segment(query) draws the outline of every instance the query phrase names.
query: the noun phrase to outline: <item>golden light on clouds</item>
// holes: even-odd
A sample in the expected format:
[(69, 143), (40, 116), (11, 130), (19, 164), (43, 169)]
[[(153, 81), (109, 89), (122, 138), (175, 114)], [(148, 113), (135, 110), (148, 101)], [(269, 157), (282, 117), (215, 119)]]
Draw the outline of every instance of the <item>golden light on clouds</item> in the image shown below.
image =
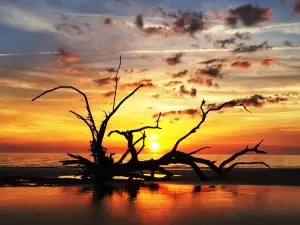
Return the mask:
[[(165, 18), (171, 15), (181, 16), (176, 11), (182, 11), (182, 5), (174, 1), (162, 1), (166, 12), (162, 14), (148, 11), (149, 7), (155, 9), (161, 3), (146, 1), (128, 2), (128, 7), (133, 7), (124, 14), (124, 5), (118, 1), (110, 1), (114, 8), (114, 13), (101, 11), (107, 8), (105, 1), (86, 1), (86, 6), (78, 11), (72, 8), (77, 4), (66, 3), (63, 19), (54, 12), (59, 8), (54, 2), (52, 8), (44, 11), (33, 1), (26, 1), (30, 6), (23, 9), (19, 3), (0, 3), (0, 8), (6, 16), (0, 17), (2, 39), (0, 46), (0, 122), (4, 129), (0, 130), (0, 143), (5, 148), (16, 143), (53, 143), (62, 148), (71, 143), (83, 146), (81, 151), (86, 151), (89, 144), (89, 130), (67, 111), (72, 110), (86, 116), (83, 100), (75, 93), (65, 90), (50, 94), (36, 103), (29, 102), (34, 97), (45, 90), (62, 85), (74, 86), (87, 94), (97, 126), (104, 120), (104, 112), (112, 111), (115, 72), (117, 68), (120, 54), (123, 54), (123, 62), (119, 72), (119, 85), (116, 101), (120, 101), (124, 97), (136, 86), (142, 83), (145, 85), (121, 107), (108, 124), (108, 132), (115, 129), (127, 130), (155, 124), (156, 119), (153, 115), (162, 113), (160, 124), (162, 130), (148, 131), (144, 153), (165, 152), (173, 147), (177, 139), (184, 135), (201, 120), (201, 114), (197, 113), (192, 114), (191, 110), (199, 109), (202, 99), (206, 99), (208, 104), (217, 104), (236, 99), (245, 102), (252, 114), (239, 109), (227, 109), (210, 115), (203, 127), (194, 135), (182, 143), (180, 150), (192, 149), (207, 145), (244, 143), (246, 145), (265, 138), (265, 145), (288, 148), (300, 146), (300, 140), (296, 139), (300, 133), (300, 92), (299, 59), (300, 43), (299, 39), (300, 17), (281, 16), (290, 13), (269, 0), (267, 5), (274, 10), (274, 20), (258, 19), (257, 23), (232, 29), (221, 19), (229, 13), (216, 3), (221, 1), (209, 1), (198, 7), (209, 18), (204, 30), (198, 28), (192, 32), (183, 29), (180, 35), (165, 35), (163, 27), (178, 31), (177, 27), (173, 27), (173, 18)], [(126, 149), (126, 143), (121, 136), (104, 137), (105, 146), (114, 152), (121, 153)], [(235, 41), (224, 48), (219, 48), (214, 45), (215, 41), (233, 40), (233, 36)], [(143, 11), (143, 29), (137, 27), (133, 19)], [(237, 39), (236, 32), (251, 34), (251, 38), (242, 40)], [(165, 61), (177, 53), (181, 58), (171, 65)], [(191, 15), (197, 7), (189, 8), (187, 3), (184, 15)], [(56, 151), (57, 148), (36, 145), (43, 151)], [(273, 48), (256, 48), (265, 40)], [(248, 50), (244, 52), (232, 52), (237, 48)], [(95, 15), (85, 10), (89, 7), (95, 11)], [(24, 17), (29, 18), (30, 23), (24, 23)], [(287, 143), (286, 138), (293, 140)], [(290, 43), (287, 47), (284, 42)]]

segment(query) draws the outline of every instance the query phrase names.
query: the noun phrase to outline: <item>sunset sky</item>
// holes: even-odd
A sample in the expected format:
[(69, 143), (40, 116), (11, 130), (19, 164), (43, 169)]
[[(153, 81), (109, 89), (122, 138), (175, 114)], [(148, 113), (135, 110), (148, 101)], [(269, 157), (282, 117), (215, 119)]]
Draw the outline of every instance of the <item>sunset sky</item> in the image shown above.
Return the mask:
[[(155, 125), (156, 115), (162, 111), (160, 123), (162, 130), (147, 130), (146, 153), (154, 152), (149, 146), (154, 142), (160, 145), (158, 152), (165, 152), (172, 148), (176, 141), (199, 122), (201, 115), (198, 110), (202, 100), (207, 100), (207, 104), (218, 104), (232, 100), (246, 105), (252, 114), (239, 107), (225, 109), (220, 112), (212, 112), (201, 129), (195, 134), (183, 141), (178, 149), (185, 151), (194, 150), (203, 146), (212, 146), (206, 153), (226, 153), (242, 149), (247, 145), (252, 146), (264, 139), (263, 149), (272, 154), (300, 154), (300, 1), (254, 0), (250, 1), (236, 0), (110, 0), (103, 1), (85, 0), (5, 0), (0, 2), (0, 145), (0, 152), (72, 152), (87, 151), (91, 134), (85, 125), (68, 111), (73, 110), (85, 116), (85, 106), (82, 96), (70, 90), (64, 89), (51, 93), (34, 102), (30, 100), (48, 89), (63, 85), (71, 85), (85, 92), (89, 98), (94, 118), (99, 126), (104, 117), (103, 110), (112, 111), (115, 72), (119, 63), (119, 56), (123, 55), (117, 98), (118, 102), (140, 84), (145, 84), (135, 95), (122, 105), (109, 124), (107, 132), (115, 129), (124, 130), (138, 128), (145, 125)], [(126, 150), (126, 142), (116, 134), (106, 138), (104, 143), (111, 151), (120, 153)], [(250, 32), (251, 37), (244, 41), (236, 33)], [(219, 46), (216, 41), (230, 39), (235, 42)], [(230, 19), (235, 20), (236, 24), (230, 24)]]

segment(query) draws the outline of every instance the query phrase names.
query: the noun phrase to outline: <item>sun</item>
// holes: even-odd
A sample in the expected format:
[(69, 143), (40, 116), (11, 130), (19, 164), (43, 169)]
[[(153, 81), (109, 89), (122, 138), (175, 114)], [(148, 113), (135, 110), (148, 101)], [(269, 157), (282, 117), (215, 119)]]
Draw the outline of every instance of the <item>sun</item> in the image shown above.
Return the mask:
[(160, 148), (160, 147), (159, 143), (155, 142), (151, 142), (150, 147), (154, 153), (155, 152)]

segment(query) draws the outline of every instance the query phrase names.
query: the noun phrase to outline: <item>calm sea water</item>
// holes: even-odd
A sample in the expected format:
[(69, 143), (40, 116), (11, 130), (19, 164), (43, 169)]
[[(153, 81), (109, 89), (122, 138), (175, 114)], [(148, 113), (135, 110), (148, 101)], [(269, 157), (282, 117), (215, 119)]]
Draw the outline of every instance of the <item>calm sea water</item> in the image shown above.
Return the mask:
[(210, 224), (247, 225), (260, 224), (267, 225), (300, 224), (300, 187), (268, 186), (249, 186), (229, 185), (221, 186), (170, 184), (153, 184), (142, 187), (134, 186), (118, 189), (85, 187), (16, 187), (0, 188), (0, 224), (6, 225), (19, 224), (29, 225), (38, 224), (48, 225), (53, 224), (73, 225), (82, 224), (91, 224), (154, 225), (177, 225)]
[[(11, 167), (32, 167), (55, 166), (53, 167), (61, 166), (60, 160), (70, 159), (65, 153), (0, 153), (0, 166)], [(243, 161), (264, 161), (272, 167), (276, 168), (283, 167), (300, 167), (300, 155), (244, 155), (238, 160)], [(209, 154), (200, 154), (195, 157), (201, 157), (206, 158), (212, 160), (217, 160), (217, 163), (222, 161), (231, 155)], [(161, 154), (150, 154), (152, 155), (145, 154), (141, 154), (140, 159), (142, 160), (154, 158), (159, 158)], [(83, 153), (82, 156), (89, 158), (89, 153)], [(122, 155), (116, 155), (115, 157), (116, 161)], [(179, 165), (180, 166), (176, 165), (176, 167), (184, 167)], [(250, 167), (255, 167), (254, 165)]]

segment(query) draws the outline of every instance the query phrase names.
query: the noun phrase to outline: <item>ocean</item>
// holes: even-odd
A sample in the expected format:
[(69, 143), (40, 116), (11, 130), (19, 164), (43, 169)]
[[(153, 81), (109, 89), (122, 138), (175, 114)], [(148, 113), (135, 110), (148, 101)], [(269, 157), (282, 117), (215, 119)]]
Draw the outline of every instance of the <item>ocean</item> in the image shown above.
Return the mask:
[[(59, 162), (60, 160), (71, 159), (64, 153), (0, 153), (0, 167), (60, 167), (63, 165)], [(263, 161), (270, 165), (273, 168), (300, 168), (300, 155), (264, 155), (250, 154), (241, 156), (238, 161)], [(200, 157), (212, 160), (217, 160), (217, 164), (221, 162), (227, 158), (231, 155), (215, 154), (199, 154), (195, 157)], [(160, 152), (155, 154), (140, 154), (140, 160), (155, 159), (161, 156)], [(179, 165), (170, 165), (170, 167), (183, 168), (189, 168), (184, 165)], [(84, 157), (90, 158), (89, 153), (79, 153)], [(261, 165), (247, 165), (247, 167), (261, 167)], [(121, 157), (121, 153), (114, 156), (116, 160)]]

